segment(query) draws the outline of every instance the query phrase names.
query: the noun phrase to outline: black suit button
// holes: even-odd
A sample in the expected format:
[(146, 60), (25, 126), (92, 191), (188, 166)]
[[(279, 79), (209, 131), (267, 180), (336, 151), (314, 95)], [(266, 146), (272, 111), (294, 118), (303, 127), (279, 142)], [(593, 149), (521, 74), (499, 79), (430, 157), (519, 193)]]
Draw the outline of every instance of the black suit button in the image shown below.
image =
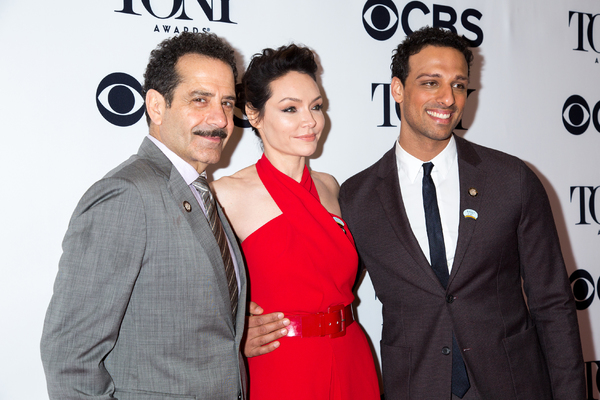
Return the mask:
[(451, 352), (450, 348), (445, 346), (445, 347), (442, 348), (442, 354), (445, 355), (449, 355)]
[(453, 295), (448, 295), (446, 299), (447, 303), (453, 303), (453, 302), (455, 298)]

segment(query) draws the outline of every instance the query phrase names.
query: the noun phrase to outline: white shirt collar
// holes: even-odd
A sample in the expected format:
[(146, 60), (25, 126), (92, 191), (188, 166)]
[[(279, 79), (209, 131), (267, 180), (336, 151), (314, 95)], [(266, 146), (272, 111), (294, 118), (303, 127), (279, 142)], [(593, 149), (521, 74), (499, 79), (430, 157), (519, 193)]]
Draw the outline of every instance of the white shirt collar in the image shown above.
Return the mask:
[[(403, 172), (408, 178), (411, 183), (414, 183), (416, 179), (422, 175), (422, 166), (424, 162), (415, 157), (410, 154), (400, 146), (399, 141), (396, 141), (396, 157), (398, 169), (399, 172)], [(457, 156), (457, 152), (456, 143), (453, 135), (452, 135), (448, 144), (437, 156), (430, 160), (434, 165), (433, 171), (437, 172), (440, 180), (443, 180), (447, 175)]]
[(172, 163), (183, 178), (187, 185), (189, 185), (197, 179), (200, 175), (195, 168), (185, 161), (175, 153), (166, 146), (166, 145), (156, 138), (150, 135), (146, 136), (159, 148)]

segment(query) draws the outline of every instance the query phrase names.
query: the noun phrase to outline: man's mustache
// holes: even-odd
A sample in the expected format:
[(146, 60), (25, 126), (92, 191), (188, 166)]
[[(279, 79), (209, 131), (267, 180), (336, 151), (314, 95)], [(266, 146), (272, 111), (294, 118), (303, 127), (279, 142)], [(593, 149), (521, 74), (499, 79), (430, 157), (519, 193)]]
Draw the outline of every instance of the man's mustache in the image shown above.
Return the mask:
[(223, 129), (215, 129), (210, 131), (206, 130), (198, 130), (191, 132), (195, 135), (201, 136), (204, 137), (218, 137), (222, 139), (226, 139), (227, 137), (227, 132)]

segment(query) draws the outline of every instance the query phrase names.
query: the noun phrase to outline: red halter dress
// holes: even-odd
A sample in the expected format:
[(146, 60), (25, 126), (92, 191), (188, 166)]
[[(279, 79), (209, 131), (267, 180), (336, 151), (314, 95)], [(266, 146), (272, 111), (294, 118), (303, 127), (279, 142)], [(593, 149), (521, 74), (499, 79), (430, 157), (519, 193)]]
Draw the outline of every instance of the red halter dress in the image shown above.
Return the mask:
[[(242, 244), (249, 272), (251, 299), (261, 306), (265, 313), (280, 311), (286, 314), (300, 315), (327, 312), (330, 306), (351, 304), (354, 299), (352, 289), (357, 273), (358, 258), (350, 232), (338, 222), (321, 204), (316, 188), (306, 167), (300, 184), (277, 170), (264, 156), (255, 164), (259, 177), (282, 213), (248, 236)], [(281, 346), (270, 354), (249, 358), (250, 400), (289, 399), (319, 400), (323, 399), (350, 400), (378, 400), (380, 395), (372, 354), (364, 333), (358, 323), (354, 322), (347, 327), (345, 335), (340, 337), (285, 337), (280, 340)]]

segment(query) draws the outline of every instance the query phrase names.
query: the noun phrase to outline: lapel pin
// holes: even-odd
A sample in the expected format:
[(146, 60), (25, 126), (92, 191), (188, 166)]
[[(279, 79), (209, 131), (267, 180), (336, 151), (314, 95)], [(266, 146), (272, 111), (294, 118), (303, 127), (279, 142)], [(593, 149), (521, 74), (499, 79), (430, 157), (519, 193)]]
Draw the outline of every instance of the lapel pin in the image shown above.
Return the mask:
[(334, 221), (338, 224), (344, 233), (346, 233), (344, 221), (339, 218), (335, 216), (333, 216)]
[(478, 193), (477, 189), (473, 188), (470, 188), (468, 192), (471, 197), (475, 197), (479, 194)]
[(192, 210), (191, 204), (187, 201), (184, 201), (183, 204), (184, 209), (188, 212), (191, 212)]
[(475, 210), (469, 209), (465, 209), (463, 212), (464, 217), (467, 218), (471, 218), (475, 220), (478, 218), (478, 214)]

